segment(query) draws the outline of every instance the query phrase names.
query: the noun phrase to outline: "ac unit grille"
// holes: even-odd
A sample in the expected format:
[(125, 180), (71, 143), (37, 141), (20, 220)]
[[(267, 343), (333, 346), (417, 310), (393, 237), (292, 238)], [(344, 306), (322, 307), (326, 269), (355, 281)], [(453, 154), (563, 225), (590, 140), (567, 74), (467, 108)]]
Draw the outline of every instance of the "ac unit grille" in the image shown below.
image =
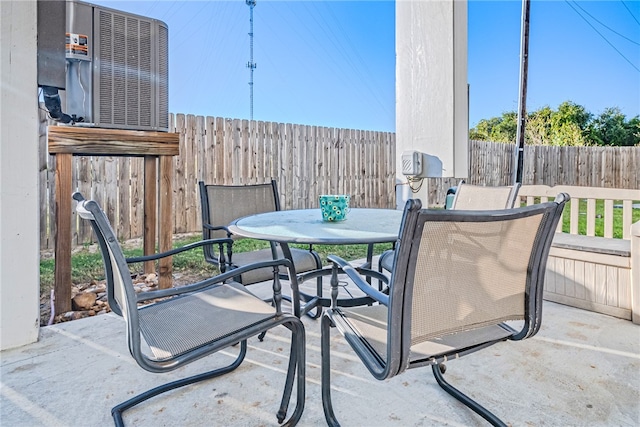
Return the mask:
[(151, 39), (152, 41), (152, 30), (150, 22), (140, 21), (140, 44), (138, 68), (140, 72), (139, 77), (139, 86), (137, 90), (138, 99), (142, 102), (146, 101), (146, 106), (140, 109), (138, 118), (140, 125), (146, 126), (150, 126), (153, 106), (151, 102), (152, 70), (151, 56), (152, 48)]
[(159, 127), (168, 129), (169, 125), (168, 104), (168, 29), (163, 26), (159, 26), (159, 41), (158, 60), (159, 68), (158, 72), (159, 80), (159, 87), (158, 96), (159, 100), (158, 105), (158, 123)]
[(100, 12), (99, 31), (101, 37), (99, 71), (100, 80), (99, 91), (99, 110), (100, 114), (99, 119), (99, 123), (113, 123), (113, 110), (112, 106), (113, 92), (113, 48), (111, 42), (113, 39), (113, 26), (110, 19), (111, 14)]
[(129, 46), (126, 45), (125, 32), (125, 16), (113, 14), (113, 21), (114, 32), (112, 40), (105, 41), (114, 52), (113, 57), (113, 106), (113, 124), (121, 125), (125, 125), (125, 112), (127, 107), (125, 95), (126, 87), (126, 78), (125, 74), (126, 60), (128, 53)]
[(99, 110), (96, 115), (96, 125), (134, 129), (149, 129), (168, 130), (168, 29), (158, 21), (142, 19), (133, 15), (115, 13), (111, 11), (99, 10), (96, 14), (98, 34), (96, 34), (96, 59), (99, 71), (93, 78), (100, 98), (94, 101), (94, 106)]

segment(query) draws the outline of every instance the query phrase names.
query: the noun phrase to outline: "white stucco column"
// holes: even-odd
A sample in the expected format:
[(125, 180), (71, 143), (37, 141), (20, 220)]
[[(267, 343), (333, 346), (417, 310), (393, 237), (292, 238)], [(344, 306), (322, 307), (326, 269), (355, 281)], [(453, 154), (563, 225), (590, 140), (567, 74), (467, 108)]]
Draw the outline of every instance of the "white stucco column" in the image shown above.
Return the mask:
[(36, 65), (36, 0), (0, 0), (0, 213), (0, 350), (20, 346), (37, 340), (39, 328), (39, 218), (38, 191), (38, 108)]
[[(417, 150), (436, 157), (442, 164), (441, 177), (466, 177), (468, 170), (468, 94), (467, 61), (467, 0), (416, 1), (396, 0), (396, 117), (397, 183), (406, 185), (398, 187), (398, 194), (411, 194), (406, 187), (407, 179), (402, 173), (402, 153), (409, 150)], [(421, 198), (425, 205), (427, 198), (426, 184), (413, 197)]]

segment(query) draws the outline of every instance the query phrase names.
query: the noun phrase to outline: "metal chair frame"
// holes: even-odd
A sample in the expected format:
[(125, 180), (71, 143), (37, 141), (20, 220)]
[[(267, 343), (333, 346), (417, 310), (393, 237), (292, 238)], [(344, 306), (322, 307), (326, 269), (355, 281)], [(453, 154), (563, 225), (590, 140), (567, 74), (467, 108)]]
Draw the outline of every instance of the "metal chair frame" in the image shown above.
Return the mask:
[[(407, 369), (431, 365), (433, 374), (437, 382), (444, 390), (495, 426), (506, 426), (499, 418), (444, 379), (444, 362), (458, 358), (506, 340), (516, 341), (532, 337), (538, 332), (542, 319), (542, 298), (546, 264), (552, 239), (564, 206), (569, 199), (568, 194), (559, 194), (554, 201), (522, 208), (488, 211), (422, 210), (420, 200), (409, 200), (405, 208), (395, 260), (386, 293), (371, 287), (357, 270), (346, 261), (334, 255), (329, 256), (329, 261), (333, 263), (332, 298), (337, 297), (337, 276), (339, 272), (346, 274), (360, 289), (378, 303), (370, 307), (342, 308), (334, 304), (326, 310), (321, 321), (322, 389), (323, 408), (328, 426), (339, 426), (333, 408), (330, 390), (330, 331), (334, 328), (338, 330), (372, 375), (380, 381), (400, 374)], [(414, 302), (418, 294), (423, 299), (433, 299), (436, 291), (431, 283), (446, 277), (451, 282), (439, 282), (442, 297), (437, 300), (437, 306), (445, 313), (454, 312), (458, 302), (447, 296), (450, 288), (442, 283), (460, 283), (458, 268), (449, 268), (448, 254), (465, 254), (469, 257), (465, 265), (487, 278), (495, 276), (481, 271), (485, 264), (474, 261), (473, 254), (486, 249), (478, 243), (483, 239), (491, 239), (493, 247), (504, 248), (504, 240), (496, 240), (495, 232), (486, 230), (494, 224), (500, 230), (512, 230), (525, 221), (528, 225), (525, 231), (531, 244), (517, 242), (520, 248), (517, 260), (518, 265), (507, 264), (499, 258), (498, 251), (492, 254), (497, 265), (505, 267), (503, 278), (517, 269), (518, 282), (505, 284), (518, 291), (508, 302), (517, 308), (515, 313), (497, 313), (498, 307), (479, 307), (474, 297), (465, 300), (465, 316), (456, 318), (454, 327), (437, 315)], [(460, 248), (459, 243), (441, 244), (442, 240), (423, 243), (430, 237), (422, 232), (428, 225), (430, 230), (447, 228), (447, 233), (453, 233), (452, 229), (465, 231), (454, 231), (466, 242), (477, 244), (476, 252), (464, 252), (468, 247)], [(485, 298), (492, 300), (494, 294), (486, 291), (487, 282), (470, 283), (464, 280), (465, 293), (485, 292)], [(523, 326), (517, 330), (504, 320), (523, 320)], [(480, 323), (470, 318), (477, 314), (489, 318)], [(452, 234), (444, 234), (444, 241), (452, 240)], [(428, 336), (416, 336), (432, 328)], [(504, 257), (514, 256), (505, 249)], [(411, 330), (415, 325), (419, 325), (415, 333)], [(442, 341), (448, 344), (447, 348), (441, 347)]]
[[(280, 204), (276, 180), (272, 180), (268, 183), (244, 185), (230, 185), (206, 184), (202, 181), (199, 182), (199, 189), (202, 215), (203, 239), (224, 236), (235, 240), (239, 238), (231, 233), (226, 224), (216, 224), (211, 207), (214, 201), (210, 199), (209, 190), (218, 189), (222, 192), (235, 192), (241, 200), (246, 193), (248, 199), (251, 193), (263, 191), (269, 196), (266, 204), (255, 209), (243, 209), (241, 215), (232, 215), (233, 219), (242, 216), (280, 210)], [(226, 253), (219, 248), (217, 253), (212, 245), (207, 245), (203, 247), (206, 261), (219, 267), (221, 272), (225, 272), (228, 268), (235, 269), (243, 265), (247, 262), (253, 262), (281, 258), (285, 255), (277, 242), (269, 242), (271, 250), (259, 250), (240, 254), (248, 261), (238, 261), (239, 255), (234, 256), (232, 243), (226, 246)], [(322, 269), (322, 261), (311, 245), (308, 250), (297, 248), (290, 248), (296, 274)], [(263, 281), (265, 274), (254, 274), (251, 279), (246, 280), (241, 276), (237, 276), (235, 280), (246, 285)], [(313, 318), (318, 318), (321, 314), (321, 306), (312, 313), (306, 313)], [(322, 292), (322, 279), (318, 277), (316, 286), (318, 294)], [(287, 279), (288, 275), (284, 271), (280, 278)], [(233, 206), (225, 206), (225, 209), (233, 210)], [(313, 263), (309, 258), (313, 257)]]
[[(240, 349), (236, 358), (231, 364), (211, 371), (168, 383), (152, 389), (115, 406), (111, 411), (116, 426), (124, 425), (122, 416), (124, 411), (155, 396), (180, 387), (226, 374), (240, 366), (247, 352), (247, 339), (280, 325), (287, 327), (292, 334), (289, 360), (283, 395), (277, 417), (279, 424), (285, 420), (295, 380), (297, 376), (297, 396), (295, 409), (284, 425), (291, 426), (297, 424), (303, 412), (305, 399), (305, 329), (298, 316), (281, 312), (282, 296), (278, 270), (283, 267), (293, 271), (291, 261), (284, 259), (267, 261), (240, 267), (196, 283), (174, 288), (139, 293), (135, 293), (128, 264), (159, 259), (206, 245), (231, 245), (231, 239), (212, 239), (195, 243), (182, 248), (147, 256), (132, 258), (125, 257), (105, 214), (95, 201), (84, 199), (80, 193), (75, 193), (73, 197), (78, 203), (76, 210), (80, 217), (89, 221), (97, 237), (103, 258), (107, 285), (108, 301), (113, 312), (125, 318), (129, 352), (141, 368), (154, 373), (168, 372), (208, 355), (240, 343)], [(174, 304), (185, 303), (185, 298), (196, 297), (202, 293), (211, 297), (206, 304), (217, 319), (220, 314), (219, 322), (212, 321), (210, 315), (202, 325), (202, 329), (193, 330), (195, 336), (207, 328), (213, 328), (213, 338), (202, 339), (195, 345), (186, 345), (193, 342), (183, 341), (178, 344), (166, 343), (168, 357), (159, 357), (143, 347), (149, 341), (145, 331), (150, 326), (141, 324), (148, 310), (153, 309), (168, 314), (170, 309), (181, 310)], [(232, 281), (234, 276), (258, 268), (271, 268), (273, 272), (273, 306), (252, 295), (243, 286)], [(242, 302), (242, 306), (217, 306), (211, 299), (224, 298), (225, 292), (230, 292)], [(300, 314), (297, 278), (292, 274), (291, 285), (293, 297), (294, 312)], [(244, 317), (252, 316), (251, 320), (235, 319), (237, 327), (229, 324), (232, 312), (241, 312)], [(137, 305), (158, 299), (166, 299), (141, 307)], [(260, 307), (260, 312), (252, 312), (247, 306)], [(185, 331), (195, 328), (195, 324), (185, 324)], [(217, 325), (224, 325), (225, 330), (221, 332), (215, 329)], [(226, 300), (225, 304), (241, 304)]]
[[(457, 187), (452, 204), (451, 209), (463, 210), (474, 209), (479, 209), (481, 205), (482, 210), (509, 209), (514, 207), (521, 184), (517, 183), (512, 186), (505, 186), (489, 187), (466, 184), (464, 180), (461, 180)], [(390, 272), (394, 261), (395, 253), (395, 248), (386, 251), (381, 254), (378, 260), (378, 271), (381, 272), (385, 271)], [(472, 198), (468, 200), (462, 200), (461, 195), (471, 194)], [(492, 195), (494, 198), (487, 201), (484, 195)], [(382, 290), (382, 285), (379, 281), (379, 289)], [(495, 199), (497, 195), (502, 196), (498, 199)], [(471, 205), (465, 204), (470, 202)]]

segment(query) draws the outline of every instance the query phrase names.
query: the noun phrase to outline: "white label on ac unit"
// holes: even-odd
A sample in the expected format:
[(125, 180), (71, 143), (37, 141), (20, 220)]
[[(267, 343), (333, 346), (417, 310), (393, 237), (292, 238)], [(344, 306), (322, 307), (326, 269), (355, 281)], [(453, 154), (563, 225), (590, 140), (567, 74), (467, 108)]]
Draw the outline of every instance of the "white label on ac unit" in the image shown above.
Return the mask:
[(88, 56), (88, 37), (82, 34), (66, 33), (66, 53), (78, 55)]

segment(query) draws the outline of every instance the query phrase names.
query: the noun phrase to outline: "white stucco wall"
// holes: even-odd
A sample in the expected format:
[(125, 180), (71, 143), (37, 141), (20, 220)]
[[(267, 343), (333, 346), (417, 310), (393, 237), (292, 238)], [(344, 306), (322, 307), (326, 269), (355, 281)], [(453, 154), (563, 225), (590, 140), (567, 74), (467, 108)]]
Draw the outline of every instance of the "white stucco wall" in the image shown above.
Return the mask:
[[(466, 177), (468, 169), (468, 113), (467, 58), (467, 0), (420, 1), (398, 0), (396, 4), (396, 118), (397, 182), (406, 184), (406, 178), (401, 172), (401, 156), (404, 151), (416, 150), (438, 157), (443, 164), (442, 177)], [(414, 196), (426, 201), (426, 185)]]
[(36, 54), (36, 0), (0, 0), (0, 207), (0, 350), (20, 346), (37, 340), (39, 328), (39, 216), (38, 193), (38, 140)]

